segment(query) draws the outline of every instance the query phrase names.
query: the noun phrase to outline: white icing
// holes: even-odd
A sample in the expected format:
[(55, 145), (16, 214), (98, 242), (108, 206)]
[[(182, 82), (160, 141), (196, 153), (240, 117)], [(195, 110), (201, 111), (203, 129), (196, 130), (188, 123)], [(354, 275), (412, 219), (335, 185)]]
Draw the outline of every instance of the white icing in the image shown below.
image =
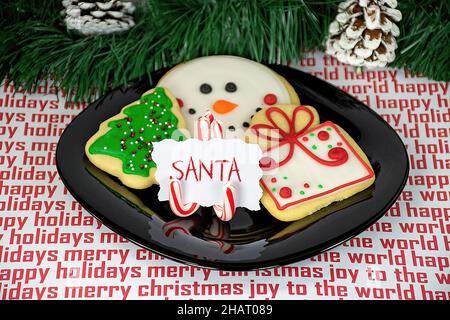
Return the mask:
[[(229, 126), (234, 126), (236, 130), (236, 137), (241, 137), (245, 129), (242, 125), (245, 121), (250, 123), (250, 117), (255, 113), (257, 108), (265, 107), (263, 100), (265, 95), (271, 93), (276, 95), (278, 104), (287, 104), (291, 102), (287, 88), (277, 75), (270, 69), (256, 62), (244, 58), (232, 56), (210, 56), (198, 58), (182, 64), (171, 70), (161, 79), (157, 86), (167, 87), (176, 97), (181, 99), (184, 105), (181, 109), (186, 121), (188, 130), (193, 134), (196, 120), (208, 110), (212, 111), (217, 118), (223, 122), (226, 134)], [(238, 105), (235, 109), (225, 114), (220, 114), (213, 111), (213, 104), (219, 100), (226, 100)], [(208, 94), (201, 93), (199, 88), (204, 82), (212, 86), (212, 92)], [(224, 87), (229, 81), (236, 84), (237, 88), (236, 92), (227, 92)], [(196, 109), (196, 114), (189, 114), (190, 108)], [(226, 139), (231, 137), (227, 134)]]
[[(332, 161), (328, 156), (329, 146), (342, 148), (346, 150), (348, 154), (348, 160), (343, 164), (336, 166), (328, 166), (320, 163), (311, 157), (298, 146), (295, 146), (294, 153), (289, 162), (280, 167), (269, 170), (264, 172), (263, 180), (267, 191), (271, 194), (279, 206), (287, 208), (321, 198), (320, 196), (310, 200), (302, 201), (303, 199), (316, 196), (319, 194), (326, 192), (324, 196), (329, 195), (331, 190), (364, 178), (368, 179), (371, 172), (365, 167), (363, 162), (358, 158), (353, 150), (341, 137), (333, 126), (325, 125), (316, 128), (299, 137), (298, 141), (309, 150), (321, 159)], [(284, 159), (289, 151), (289, 143), (273, 150), (269, 154), (265, 153), (263, 156), (270, 156), (278, 161)], [(289, 187), (292, 191), (292, 195), (289, 199), (281, 197), (279, 192), (282, 187)], [(316, 134), (321, 131), (325, 131), (329, 133), (329, 138), (325, 141), (321, 141)], [(344, 187), (331, 193), (340, 192), (348, 187)], [(308, 141), (301, 140), (304, 136), (308, 137)], [(318, 149), (311, 149), (314, 144)], [(305, 183), (309, 184), (309, 188), (305, 187)], [(275, 176), (276, 182), (271, 181)], [(362, 182), (353, 183), (352, 186)], [(303, 202), (295, 204), (298, 200)], [(314, 137), (309, 134), (314, 132)], [(299, 194), (302, 190), (304, 194)], [(275, 187), (275, 191), (271, 190)], [(329, 132), (327, 128), (331, 129)]]

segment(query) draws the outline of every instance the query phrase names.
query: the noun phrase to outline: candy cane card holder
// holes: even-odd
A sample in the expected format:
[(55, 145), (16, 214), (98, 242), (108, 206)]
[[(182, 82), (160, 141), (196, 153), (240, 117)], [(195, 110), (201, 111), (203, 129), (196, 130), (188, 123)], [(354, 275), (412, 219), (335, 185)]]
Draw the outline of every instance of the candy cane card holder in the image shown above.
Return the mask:
[(160, 185), (158, 196), (160, 201), (168, 201), (173, 213), (180, 217), (186, 217), (192, 215), (201, 206), (212, 207), (218, 218), (224, 221), (232, 220), (236, 207), (243, 207), (253, 210), (259, 210), (262, 190), (259, 184), (262, 174), (259, 162), (262, 156), (261, 148), (255, 144), (249, 144), (239, 139), (222, 139), (223, 132), (220, 123), (208, 112), (197, 121), (197, 135), (200, 139), (188, 139), (184, 141), (178, 141), (166, 139), (154, 144), (153, 159), (157, 165), (156, 178)]

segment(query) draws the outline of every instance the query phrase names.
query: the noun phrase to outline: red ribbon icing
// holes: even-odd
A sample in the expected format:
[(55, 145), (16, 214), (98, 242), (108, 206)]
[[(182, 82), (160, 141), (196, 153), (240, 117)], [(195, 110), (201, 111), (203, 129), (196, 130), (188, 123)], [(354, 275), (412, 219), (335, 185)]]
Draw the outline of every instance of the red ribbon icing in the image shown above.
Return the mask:
[[(292, 118), (289, 117), (284, 111), (277, 107), (270, 107), (266, 110), (265, 114), (270, 124), (256, 124), (251, 128), (256, 135), (261, 138), (272, 142), (271, 146), (266, 151), (280, 147), (286, 144), (289, 144), (289, 151), (285, 158), (277, 163), (270, 165), (270, 168), (261, 168), (265, 170), (283, 166), (290, 161), (294, 153), (296, 145), (299, 147), (313, 159), (324, 165), (331, 166), (338, 166), (344, 163), (348, 160), (348, 154), (346, 150), (342, 148), (334, 148), (329, 151), (328, 156), (333, 160), (326, 160), (318, 157), (300, 142), (300, 138), (310, 129), (314, 119), (314, 115), (312, 111), (306, 107), (302, 106), (297, 106), (292, 113)], [(296, 128), (296, 120), (300, 111), (306, 112), (309, 119), (306, 125), (301, 128)], [(288, 125), (288, 131), (283, 130), (273, 118), (274, 113), (280, 115)], [(278, 134), (278, 136), (273, 136), (274, 132)]]

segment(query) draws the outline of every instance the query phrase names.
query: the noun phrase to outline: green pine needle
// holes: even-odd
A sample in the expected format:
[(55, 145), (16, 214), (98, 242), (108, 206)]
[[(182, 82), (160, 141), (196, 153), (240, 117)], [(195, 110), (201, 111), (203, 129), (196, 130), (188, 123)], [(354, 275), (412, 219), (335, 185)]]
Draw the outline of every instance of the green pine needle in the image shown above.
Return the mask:
[[(63, 8), (59, 0), (5, 0), (0, 16), (0, 77), (11, 79), (15, 85), (31, 90), (36, 81), (51, 76), (61, 81), (61, 86), (69, 93), (69, 100), (92, 100), (92, 88), (100, 95), (113, 87), (125, 85), (132, 79), (149, 78), (152, 71), (203, 55), (229, 54), (242, 56), (265, 63), (284, 63), (298, 60), (305, 51), (322, 49), (328, 30), (329, 23), (335, 18), (338, 0), (325, 0), (321, 1), (301, 0), (140, 0), (135, 16), (136, 26), (124, 33), (110, 35), (85, 37), (67, 31), (60, 13)], [(404, 18), (399, 24), (401, 31), (395, 66), (406, 66), (414, 72), (419, 72), (437, 80), (450, 81), (450, 76), (448, 36), (450, 29), (449, 17), (450, 5), (448, 1), (425, 0), (421, 1), (403, 0), (398, 2)]]

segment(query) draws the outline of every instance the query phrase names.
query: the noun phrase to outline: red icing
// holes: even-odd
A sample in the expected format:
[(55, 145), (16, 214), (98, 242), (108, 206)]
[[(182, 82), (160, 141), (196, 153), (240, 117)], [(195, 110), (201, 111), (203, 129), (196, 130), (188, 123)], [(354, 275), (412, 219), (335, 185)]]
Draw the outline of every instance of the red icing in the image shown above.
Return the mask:
[(273, 105), (277, 102), (277, 98), (275, 94), (269, 93), (264, 96), (264, 103), (268, 105)]
[(336, 147), (329, 150), (328, 155), (329, 158), (335, 160), (341, 164), (345, 163), (348, 159), (348, 154), (346, 150), (340, 147)]
[[(268, 151), (272, 149), (279, 148), (285, 144), (289, 144), (289, 151), (285, 157), (279, 163), (275, 163), (274, 167), (281, 167), (290, 161), (294, 153), (296, 147), (298, 147), (315, 160), (320, 163), (327, 166), (338, 166), (346, 162), (348, 157), (348, 154), (335, 155), (333, 150), (329, 156), (332, 161), (323, 159), (319, 157), (302, 144), (301, 139), (307, 130), (312, 126), (314, 115), (307, 107), (299, 106), (294, 109), (291, 120), (283, 110), (277, 107), (271, 107), (266, 110), (266, 117), (272, 125), (264, 124), (259, 124), (252, 126), (252, 130), (261, 138), (270, 141), (278, 141), (278, 143), (273, 143), (270, 148), (269, 148), (264, 151)], [(309, 116), (309, 121), (305, 126), (297, 131), (295, 124), (297, 115), (301, 111), (306, 112)], [(272, 116), (272, 113), (277, 113), (283, 117), (289, 127), (287, 132), (278, 126)], [(270, 136), (271, 132), (277, 132), (277, 136)], [(347, 152), (343, 149), (345, 153)]]
[(305, 188), (309, 188), (311, 186), (307, 183), (305, 183), (304, 186)]
[[(289, 117), (283, 110), (277, 107), (271, 107), (266, 110), (265, 114), (271, 125), (265, 124), (259, 124), (252, 126), (252, 130), (261, 138), (271, 141), (278, 141), (278, 144), (274, 143), (268, 150), (280, 147), (286, 144), (289, 144), (289, 151), (286, 157), (274, 165), (277, 166), (282, 166), (288, 162), (289, 162), (293, 155), (294, 151), (296, 145), (302, 146), (298, 139), (305, 131), (309, 129), (313, 122), (314, 116), (310, 109), (303, 106), (297, 106), (294, 110), (291, 120)], [(308, 123), (302, 128), (297, 131), (295, 124), (297, 115), (300, 111), (306, 112), (309, 117)], [(280, 128), (272, 116), (273, 112), (282, 116), (287, 123), (289, 127), (287, 132)], [(280, 135), (274, 137), (270, 136), (270, 131), (275, 131)]]
[(180, 108), (184, 106), (184, 103), (182, 99), (178, 98), (176, 98), (176, 99), (178, 103)]
[(279, 192), (279, 193), (282, 198), (290, 198), (292, 196), (292, 192), (291, 188), (287, 187), (282, 187)]
[(328, 140), (330, 135), (329, 134), (327, 131), (322, 131), (324, 130), (320, 131), (319, 130), (318, 136), (319, 140), (324, 141)]
[(264, 157), (260, 159), (259, 164), (261, 169), (263, 170), (267, 170), (272, 169), (276, 167), (277, 167), (277, 165), (274, 159), (270, 157)]
[[(346, 162), (349, 156), (348, 152), (353, 154), (365, 168), (367, 172), (367, 175), (353, 181), (341, 185), (335, 188), (298, 200), (281, 205), (278, 201), (276, 196), (271, 192), (271, 188), (262, 180), (263, 187), (264, 187), (274, 201), (279, 210), (284, 210), (294, 205), (305, 202), (325, 196), (334, 192), (355, 184), (372, 178), (374, 174), (369, 165), (360, 157), (335, 125), (328, 121), (307, 132), (302, 131), (302, 134), (299, 134), (296, 145), (302, 149), (302, 151), (306, 153), (315, 160), (324, 165), (331, 166), (337, 166)], [(337, 145), (345, 145), (348, 149), (348, 150), (341, 148), (334, 148), (329, 150), (328, 157), (334, 161), (331, 161), (322, 159), (317, 156), (301, 143), (302, 135), (306, 135), (311, 132), (316, 131), (322, 128), (330, 127), (331, 126), (343, 142), (338, 142)], [(265, 151), (279, 147), (288, 142), (280, 143), (284, 138), (265, 136), (262, 133), (261, 136), (267, 140), (278, 141), (278, 145), (272, 146)], [(263, 132), (267, 132), (267, 129), (276, 129), (268, 125), (260, 125), (251, 126), (258, 134), (258, 129), (263, 129)], [(282, 192), (280, 188), (279, 194), (282, 198)], [(309, 123), (306, 125), (307, 129), (310, 125)], [(285, 114), (280, 110), (279, 110), (282, 115)], [(268, 109), (276, 108), (277, 107), (272, 107)], [(267, 109), (266, 114), (269, 113)]]
[(274, 176), (272, 179), (271, 177), (271, 182), (274, 183), (278, 182), (277, 181), (277, 180)]

